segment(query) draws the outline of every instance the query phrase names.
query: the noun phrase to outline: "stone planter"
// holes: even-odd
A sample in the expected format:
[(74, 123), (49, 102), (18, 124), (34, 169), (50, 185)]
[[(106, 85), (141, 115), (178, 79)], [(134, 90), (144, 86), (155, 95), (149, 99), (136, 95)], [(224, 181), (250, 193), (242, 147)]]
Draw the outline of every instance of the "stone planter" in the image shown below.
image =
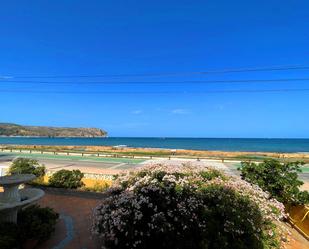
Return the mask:
[(34, 202), (43, 197), (44, 193), (42, 190), (33, 188), (19, 189), (19, 186), (24, 183), (28, 182), (36, 178), (31, 174), (18, 174), (16, 175), (12, 175), (0, 177), (0, 186), (2, 186), (5, 192), (0, 193), (0, 221), (17, 223), (17, 213), (19, 209)]

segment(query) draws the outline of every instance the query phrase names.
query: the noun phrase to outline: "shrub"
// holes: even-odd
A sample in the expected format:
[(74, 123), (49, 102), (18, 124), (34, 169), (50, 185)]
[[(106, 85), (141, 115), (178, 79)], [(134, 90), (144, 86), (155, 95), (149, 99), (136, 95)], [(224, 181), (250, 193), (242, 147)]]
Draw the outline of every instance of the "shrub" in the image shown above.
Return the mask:
[(304, 164), (301, 162), (289, 162), (281, 163), (277, 160), (269, 159), (259, 164), (250, 162), (242, 162), (241, 173), (241, 178), (253, 184), (256, 184), (265, 191), (269, 192), (272, 197), (285, 204), (304, 204), (309, 203), (309, 195), (307, 191), (300, 192), (299, 187), (304, 183), (298, 179), (298, 173), (301, 172), (300, 166)]
[(0, 248), (3, 249), (10, 249), (17, 248), (18, 246), (18, 228), (16, 224), (6, 222), (4, 223), (0, 223)]
[(46, 207), (47, 208), (42, 208), (37, 205), (32, 205), (22, 210), (18, 214), (18, 225), (20, 233), (20, 238), (23, 242), (28, 239), (33, 239), (37, 240), (41, 242), (49, 239), (50, 235), (55, 231), (55, 227), (57, 220), (59, 216), (53, 209)]
[(110, 197), (106, 198), (96, 209), (94, 214), (93, 233), (101, 237), (103, 246), (112, 249), (124, 248), (153, 249), (157, 248), (200, 249), (223, 248), (240, 249), (251, 248), (255, 249), (270, 248), (279, 248), (281, 231), (276, 222), (284, 216), (282, 204), (274, 200), (270, 200), (266, 193), (244, 181), (228, 177), (218, 171), (186, 165), (177, 168), (164, 165), (153, 165), (129, 174), (117, 177), (116, 185), (110, 190)]
[(41, 208), (37, 205), (33, 205), (19, 211), (18, 215), (17, 224), (7, 222), (3, 223), (0, 223), (0, 249), (8, 249), (21, 248), (21, 246), (25, 241), (33, 239), (39, 241), (37, 242), (42, 242), (48, 239), (55, 229), (55, 225), (59, 215), (50, 208)]
[(40, 165), (38, 161), (33, 159), (23, 158), (16, 158), (12, 163), (9, 169), (9, 173), (12, 174), (33, 174), (41, 179), (45, 174), (46, 169), (44, 165)]
[(74, 189), (82, 187), (84, 185), (82, 181), (82, 179), (84, 176), (84, 174), (79, 170), (71, 170), (73, 171), (62, 169), (53, 174), (50, 178), (49, 181), (50, 186), (59, 188), (63, 188)]
[(201, 194), (202, 201), (208, 206), (203, 211), (202, 218), (207, 221), (206, 224), (207, 229), (204, 230), (203, 235), (203, 248), (220, 248), (255, 249), (263, 248), (261, 237), (263, 237), (263, 230), (258, 228), (263, 228), (264, 224), (262, 213), (260, 211), (257, 204), (253, 202), (247, 197), (241, 195), (234, 190), (221, 185), (211, 185), (202, 189)]

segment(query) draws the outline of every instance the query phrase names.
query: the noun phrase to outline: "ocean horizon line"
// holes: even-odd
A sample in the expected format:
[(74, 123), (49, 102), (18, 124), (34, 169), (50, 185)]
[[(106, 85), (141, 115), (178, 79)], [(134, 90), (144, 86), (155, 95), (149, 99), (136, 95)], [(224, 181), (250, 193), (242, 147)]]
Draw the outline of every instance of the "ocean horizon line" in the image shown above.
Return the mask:
[(102, 136), (94, 137), (88, 136), (90, 137), (84, 136), (85, 137), (73, 136), (22, 136), (10, 136), (0, 135), (0, 138), (48, 138), (52, 139), (59, 138), (80, 139), (98, 139), (119, 138), (133, 138), (140, 139), (138, 138), (145, 139), (261, 139), (263, 140), (270, 139), (293, 140), (309, 140), (309, 137), (198, 137), (182, 136), (184, 137), (178, 136), (127, 136)]
[(205, 138), (173, 137), (93, 137), (51, 137), (0, 137), (0, 144), (7, 145), (39, 145), (62, 146), (117, 146), (121, 145), (136, 148), (157, 148), (174, 149), (197, 150), (222, 151), (275, 152), (292, 152), (296, 153), (303, 152), (309, 152), (309, 138)]

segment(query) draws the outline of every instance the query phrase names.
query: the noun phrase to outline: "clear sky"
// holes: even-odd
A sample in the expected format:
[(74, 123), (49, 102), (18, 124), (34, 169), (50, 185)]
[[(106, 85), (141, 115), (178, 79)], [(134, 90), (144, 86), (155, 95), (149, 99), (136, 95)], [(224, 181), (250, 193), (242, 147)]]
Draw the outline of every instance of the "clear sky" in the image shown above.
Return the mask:
[[(111, 136), (174, 136), (197, 137), (309, 137), (309, 91), (298, 92), (204, 93), (208, 91), (309, 88), (309, 81), (197, 84), (193, 81), (204, 80), (309, 78), (309, 70), (300, 70), (200, 75), (188, 73), (230, 68), (246, 68), (294, 65), (309, 65), (309, 0), (284, 1), (266, 0), (241, 1), (237, 0), (187, 1), (176, 0), (138, 1), (72, 0), (36, 1), (10, 1), (1, 1), (0, 10), (0, 96), (0, 122), (11, 122), (28, 125), (77, 126), (99, 127), (107, 130)], [(163, 73), (155, 76), (130, 76), (95, 78), (17, 78), (26, 76), (103, 75), (151, 74)], [(159, 84), (90, 84), (90, 82), (111, 82), (162, 82)], [(54, 82), (49, 84), (34, 83), (35, 80)], [(165, 75), (170, 72), (187, 73), (183, 75)], [(171, 82), (187, 81), (185, 84), (165, 84)], [(25, 80), (31, 82), (6, 82), (15, 80)]]

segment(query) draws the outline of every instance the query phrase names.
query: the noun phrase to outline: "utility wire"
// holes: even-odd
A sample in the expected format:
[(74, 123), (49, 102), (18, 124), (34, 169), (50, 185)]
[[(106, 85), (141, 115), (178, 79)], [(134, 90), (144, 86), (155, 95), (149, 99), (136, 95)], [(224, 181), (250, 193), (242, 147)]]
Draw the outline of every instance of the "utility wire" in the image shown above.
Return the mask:
[(288, 92), (309, 92), (309, 88), (297, 88), (291, 89), (287, 88), (289, 89), (264, 89), (256, 90), (258, 89), (248, 90), (241, 90), (237, 89), (233, 90), (221, 90), (199, 91), (156, 91), (152, 92), (142, 91), (135, 92), (131, 91), (48, 91), (26, 90), (0, 90), (0, 93), (27, 93), (48, 94), (92, 94), (99, 95), (122, 94), (129, 94), (136, 95), (134, 94), (140, 95), (140, 94), (144, 95), (151, 94), (149, 95), (156, 94), (214, 94), (237, 93), (265, 93)]
[(155, 73), (133, 74), (123, 74), (101, 75), (55, 75), (41, 76), (37, 75), (33, 76), (0, 76), (0, 79), (30, 78), (97, 78), (120, 77), (141, 77), (164, 76), (169, 76), (192, 75), (201, 75), (214, 74), (237, 73), (246, 72), (279, 71), (302, 70), (308, 70), (309, 66), (273, 66), (271, 67), (263, 67), (241, 68), (230, 69), (212, 70), (205, 71), (189, 72), (163, 72)]
[(225, 83), (257, 83), (264, 82), (262, 83), (282, 82), (309, 81), (309, 78), (283, 78), (281, 79), (254, 79), (232, 80), (210, 80), (204, 81), (200, 80), (196, 81), (197, 80), (177, 81), (150, 81), (146, 82), (124, 81), (114, 81), (116, 82), (111, 81), (89, 82), (79, 82), (63, 81), (65, 82), (59, 81), (38, 81), (20, 80), (0, 81), (0, 83), (20, 83), (43, 84), (81, 84), (79, 85), (87, 84), (110, 85), (115, 84), (113, 85), (124, 84), (178, 84), (185, 84), (189, 83), (196, 84), (202, 84)]

